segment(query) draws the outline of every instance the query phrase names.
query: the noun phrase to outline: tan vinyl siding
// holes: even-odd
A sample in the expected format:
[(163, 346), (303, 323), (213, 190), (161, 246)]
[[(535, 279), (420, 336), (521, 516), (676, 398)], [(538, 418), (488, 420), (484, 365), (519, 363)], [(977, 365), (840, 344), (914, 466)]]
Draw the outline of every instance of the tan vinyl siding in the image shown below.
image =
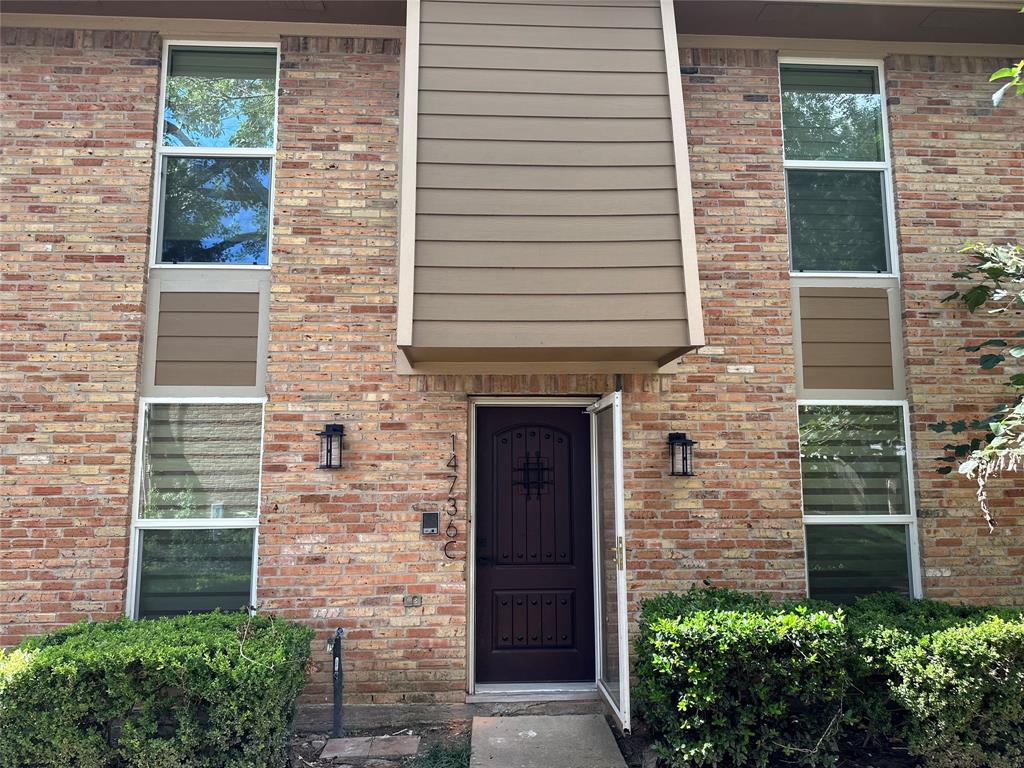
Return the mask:
[(423, 0), (420, 7), (419, 40), (414, 292), (410, 359), (447, 360), (579, 359), (655, 360), (689, 345), (672, 118), (660, 2), (652, 1), (471, 2)]
[(259, 293), (161, 292), (159, 302), (154, 383), (158, 386), (252, 386), (256, 385), (258, 351)]
[(890, 390), (894, 388), (893, 356), (888, 292), (882, 288), (831, 287), (800, 287), (799, 292), (803, 389), (855, 389)]

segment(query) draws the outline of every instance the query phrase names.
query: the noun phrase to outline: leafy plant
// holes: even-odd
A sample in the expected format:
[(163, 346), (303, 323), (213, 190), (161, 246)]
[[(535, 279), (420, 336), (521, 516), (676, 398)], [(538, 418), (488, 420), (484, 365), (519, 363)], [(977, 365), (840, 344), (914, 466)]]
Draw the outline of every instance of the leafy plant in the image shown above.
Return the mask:
[(774, 606), (765, 598), (718, 590), (692, 590), (684, 595), (665, 595), (644, 603), (639, 626), (636, 694), (641, 715), (657, 735), (656, 750), (671, 766), (747, 766), (762, 768), (778, 757), (796, 766), (830, 765), (843, 716), (848, 679), (845, 659), (847, 648), (841, 609), (823, 611), (801, 606)]
[(863, 598), (844, 611), (824, 601), (773, 604), (767, 597), (717, 589), (702, 589), (645, 600), (641, 610), (635, 692), (640, 712), (656, 738), (656, 749), (671, 768), (786, 765), (823, 766), (834, 764), (837, 735), (846, 730), (847, 741), (894, 740), (924, 759), (925, 768), (1024, 768), (1024, 616), (1021, 609), (958, 605), (911, 599), (888, 593)]
[(11, 652), (0, 652), (0, 765), (5, 768), (75, 766), (79, 768), (268, 768), (285, 764), (290, 724), (297, 696), (304, 685), (312, 632), (302, 625), (242, 613), (217, 613), (142, 621), (81, 622), (47, 636), (28, 639)]
[[(1024, 372), (1010, 374), (1006, 385), (1012, 392), (1010, 402), (999, 405), (986, 420), (942, 422), (929, 426), (937, 434), (949, 431), (956, 435), (972, 430), (986, 430), (983, 436), (976, 436), (964, 443), (946, 445), (947, 456), (939, 460), (951, 465), (939, 468), (939, 473), (949, 473), (955, 463), (960, 473), (978, 481), (977, 496), (984, 516), (990, 527), (995, 524), (989, 507), (986, 486), (991, 478), (1020, 470), (1024, 465)], [(952, 276), (967, 283), (944, 299), (948, 302), (960, 302), (971, 314), (985, 308), (988, 315), (996, 316), (1016, 316), (1024, 312), (1024, 247), (1009, 244), (998, 245), (976, 243), (966, 246), (961, 252), (970, 256), (970, 263)], [(965, 352), (981, 352), (978, 363), (982, 370), (992, 370), (1009, 361), (1024, 361), (1024, 329), (1009, 338), (990, 338), (979, 343), (961, 347)]]
[(885, 660), (893, 673), (892, 696), (907, 712), (906, 738), (911, 752), (924, 758), (928, 768), (1021, 768), (1024, 764), (1024, 620), (1008, 621), (997, 615), (979, 623), (963, 624), (929, 634), (893, 651)]

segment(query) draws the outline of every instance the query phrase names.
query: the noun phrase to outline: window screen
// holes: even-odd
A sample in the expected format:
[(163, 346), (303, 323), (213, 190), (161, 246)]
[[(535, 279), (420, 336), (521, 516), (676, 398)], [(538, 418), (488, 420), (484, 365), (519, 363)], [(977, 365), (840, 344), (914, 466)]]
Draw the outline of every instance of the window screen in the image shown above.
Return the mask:
[(910, 596), (911, 590), (908, 538), (908, 526), (904, 525), (810, 525), (806, 527), (809, 594), (811, 598), (843, 603), (851, 602), (857, 597), (879, 591), (890, 591)]
[(146, 428), (142, 494), (139, 516), (145, 519), (209, 519), (256, 518), (260, 470), (261, 404), (159, 403), (148, 406)]
[(167, 530), (147, 529), (141, 531), (138, 616), (142, 618), (216, 610), (233, 611), (244, 607), (250, 603), (255, 528), (219, 529), (181, 529)]
[(882, 173), (873, 171), (799, 170), (787, 170), (787, 178), (792, 264), (795, 271), (834, 271), (885, 272), (888, 268), (887, 238)]
[(911, 513), (907, 475), (908, 471), (906, 445), (901, 408), (893, 406), (865, 406), (826, 405), (800, 407), (801, 466), (805, 515), (905, 515)]

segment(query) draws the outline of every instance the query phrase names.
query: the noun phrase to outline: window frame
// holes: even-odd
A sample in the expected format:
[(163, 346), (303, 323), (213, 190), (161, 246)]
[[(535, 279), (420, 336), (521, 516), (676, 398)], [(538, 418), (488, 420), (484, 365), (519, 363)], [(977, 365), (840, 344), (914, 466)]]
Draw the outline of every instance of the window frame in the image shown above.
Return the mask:
[[(151, 275), (148, 288), (148, 299), (143, 339), (143, 364), (140, 390), (144, 398), (155, 401), (165, 397), (177, 402), (189, 398), (230, 398), (261, 397), (266, 391), (269, 343), (270, 275), (266, 272), (244, 275), (232, 275), (232, 279), (217, 281), (218, 274), (195, 269), (205, 265), (177, 265), (194, 267), (188, 273), (158, 272)], [(257, 334), (256, 382), (250, 386), (242, 385), (236, 386), (207, 384), (187, 385), (157, 385), (155, 380), (161, 303), (164, 294), (181, 292), (255, 293), (259, 295)]]
[[(916, 599), (923, 597), (917, 519), (916, 494), (912, 445), (909, 414), (909, 404), (907, 400), (885, 400), (865, 398), (851, 399), (821, 399), (797, 398), (798, 456), (800, 466), (801, 514), (803, 526), (805, 585), (806, 595), (810, 597), (810, 573), (806, 531), (807, 525), (901, 525), (907, 527), (910, 597)], [(896, 407), (900, 409), (905, 440), (907, 479), (907, 493), (910, 513), (901, 515), (868, 514), (864, 515), (807, 515), (804, 505), (802, 440), (799, 435), (799, 408), (816, 406)]]
[[(832, 275), (813, 277), (795, 273), (791, 280), (791, 297), (793, 312), (793, 339), (796, 368), (796, 385), (798, 398), (801, 403), (818, 400), (826, 404), (835, 404), (839, 401), (828, 398), (845, 398), (853, 402), (868, 400), (872, 402), (896, 401), (906, 402), (898, 399), (906, 390), (906, 376), (904, 355), (899, 280), (893, 276), (866, 275), (859, 273), (843, 279), (841, 283), (833, 279)], [(884, 390), (876, 389), (826, 389), (805, 387), (804, 380), (802, 313), (800, 295), (800, 288), (835, 287), (886, 289), (889, 308), (889, 321), (893, 388)]]
[[(822, 57), (780, 56), (778, 60), (780, 107), (780, 123), (783, 134), (782, 146), (786, 200), (786, 214), (789, 256), (789, 272), (792, 278), (809, 277), (824, 277), (835, 278), (898, 277), (900, 260), (896, 227), (895, 200), (892, 171), (892, 160), (886, 99), (885, 62), (880, 59), (857, 59)], [(885, 234), (887, 266), (886, 271), (800, 271), (793, 268), (793, 241), (790, 231), (790, 207), (788, 174), (789, 170), (807, 170), (866, 171), (879, 172), (882, 186), (883, 218), (886, 230)], [(882, 161), (875, 161), (793, 160), (785, 158), (785, 125), (781, 113), (781, 105), (784, 91), (782, 85), (782, 68), (786, 65), (807, 65), (825, 67), (855, 67), (876, 69), (877, 74), (881, 112), (882, 138)]]
[[(140, 397), (137, 417), (132, 499), (132, 513), (130, 522), (128, 568), (124, 613), (130, 619), (138, 619), (139, 586), (142, 562), (141, 555), (142, 532), (146, 530), (182, 530), (253, 529), (253, 547), (250, 583), (250, 605), (256, 605), (259, 543), (260, 506), (262, 497), (262, 471), (265, 441), (266, 407), (267, 397)], [(147, 409), (153, 404), (260, 404), (259, 476), (257, 485), (256, 514), (250, 518), (211, 518), (161, 519), (141, 518), (139, 514), (140, 508), (144, 466), (143, 458), (146, 435)]]
[[(162, 45), (156, 141), (154, 156), (153, 188), (151, 216), (149, 264), (150, 268), (183, 269), (269, 270), (273, 262), (273, 215), (274, 207), (279, 114), (279, 98), (281, 67), (281, 42), (170, 39), (164, 40)], [(167, 159), (172, 157), (267, 158), (270, 162), (268, 201), (267, 263), (258, 265), (205, 263), (176, 264), (160, 262), (160, 253), (164, 227), (163, 204)], [(269, 147), (177, 147), (164, 145), (164, 116), (169, 62), (171, 49), (176, 47), (207, 48), (214, 50), (237, 48), (273, 50), (275, 55), (274, 106), (272, 139)]]

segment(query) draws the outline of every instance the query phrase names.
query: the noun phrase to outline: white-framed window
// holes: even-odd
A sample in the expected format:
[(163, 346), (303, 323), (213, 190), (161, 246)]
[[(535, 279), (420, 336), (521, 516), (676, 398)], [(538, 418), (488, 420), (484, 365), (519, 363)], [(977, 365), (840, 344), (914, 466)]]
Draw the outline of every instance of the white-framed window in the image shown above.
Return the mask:
[(790, 240), (791, 271), (795, 275), (894, 275), (897, 270), (897, 262), (892, 177), (884, 96), (883, 64), (878, 61), (781, 58), (780, 69), (785, 168)]
[(264, 398), (143, 398), (140, 404), (126, 613), (135, 619), (221, 609), (229, 612), (255, 603)]
[(279, 44), (260, 43), (168, 41), (164, 43), (157, 143), (151, 263), (156, 266), (177, 265), (195, 266), (268, 267), (271, 251), (271, 220), (276, 132)]
[(909, 424), (906, 401), (854, 400), (798, 401), (802, 492), (807, 558), (808, 593), (811, 598), (847, 602), (861, 595), (879, 591), (892, 591), (919, 598), (921, 592)]

